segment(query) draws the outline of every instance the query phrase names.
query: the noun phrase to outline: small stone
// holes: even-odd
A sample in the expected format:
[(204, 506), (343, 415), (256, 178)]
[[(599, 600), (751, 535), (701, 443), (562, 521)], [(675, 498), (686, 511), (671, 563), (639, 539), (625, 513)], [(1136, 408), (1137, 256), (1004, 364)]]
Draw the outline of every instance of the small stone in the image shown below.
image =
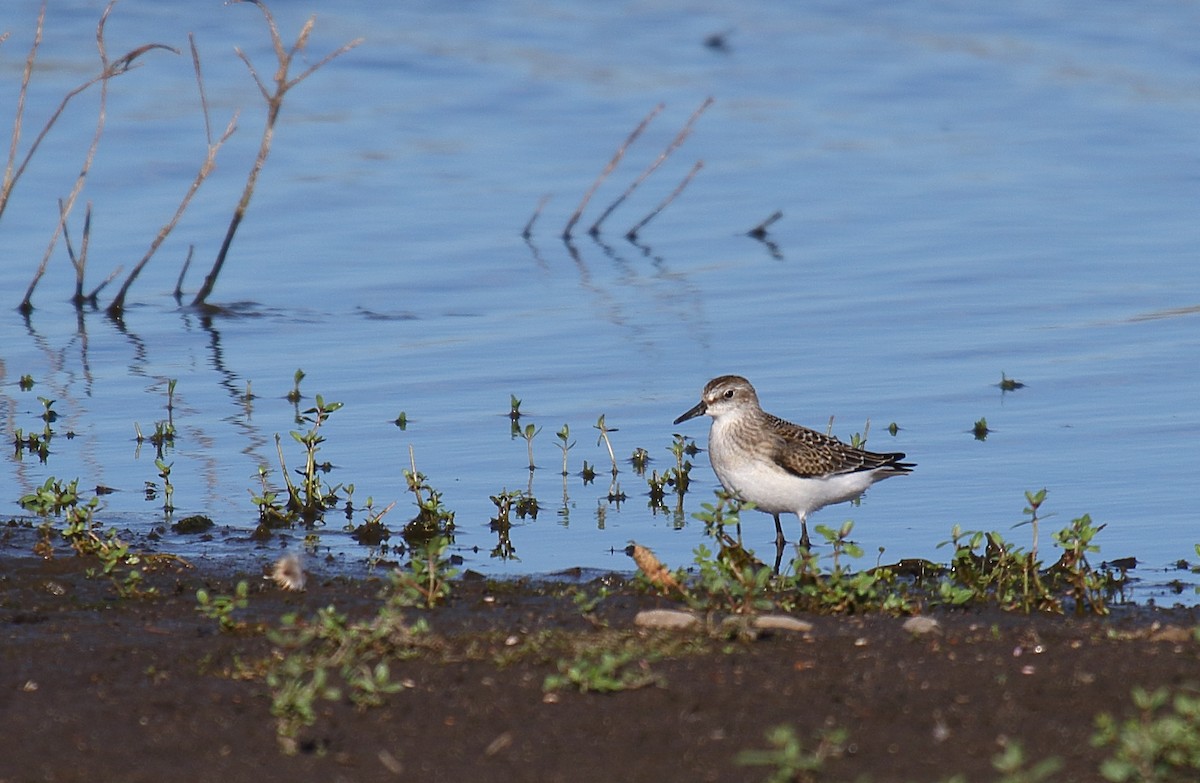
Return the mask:
[(691, 613), (677, 610), (656, 609), (640, 611), (635, 617), (634, 624), (640, 627), (668, 629), (684, 629), (691, 628), (699, 624), (699, 619)]
[(753, 623), (754, 627), (761, 630), (774, 630), (807, 633), (812, 631), (814, 627), (812, 623), (786, 615), (773, 614), (758, 616)]
[(903, 630), (918, 636), (925, 635), (936, 632), (940, 630), (940, 625), (936, 619), (925, 616), (914, 616), (906, 619), (902, 626)]

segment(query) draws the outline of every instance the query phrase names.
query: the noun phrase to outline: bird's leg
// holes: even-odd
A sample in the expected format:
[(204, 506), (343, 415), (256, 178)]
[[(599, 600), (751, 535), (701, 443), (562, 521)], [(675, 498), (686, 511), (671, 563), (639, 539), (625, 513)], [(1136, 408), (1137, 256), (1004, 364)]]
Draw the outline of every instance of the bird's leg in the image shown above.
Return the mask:
[(777, 576), (779, 573), (784, 551), (787, 544), (787, 538), (783, 532), (781, 523), (778, 514), (773, 514), (777, 533), (776, 542), (776, 554), (774, 572)]
[(802, 535), (800, 541), (800, 547), (807, 552), (811, 549), (811, 546), (809, 536), (806, 525), (806, 519), (805, 515), (800, 515), (800, 519), (802, 528)]

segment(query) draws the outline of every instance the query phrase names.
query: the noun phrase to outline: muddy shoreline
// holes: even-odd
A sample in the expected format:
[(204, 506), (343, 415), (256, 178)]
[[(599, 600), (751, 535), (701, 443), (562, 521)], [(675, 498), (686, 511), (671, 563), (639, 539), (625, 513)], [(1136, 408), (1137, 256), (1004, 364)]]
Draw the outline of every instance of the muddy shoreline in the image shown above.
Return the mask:
[[(992, 611), (933, 611), (939, 627), (920, 636), (903, 629), (904, 618), (799, 616), (812, 630), (764, 632), (753, 638), (724, 638), (710, 631), (637, 630), (633, 618), (643, 608), (680, 608), (666, 599), (639, 594), (617, 575), (577, 586), (562, 581), (458, 579), (445, 606), (406, 614), (429, 624), (433, 652), (391, 661), (392, 677), (405, 686), (377, 707), (358, 709), (346, 700), (318, 703), (316, 722), (302, 733), (295, 755), (281, 754), (269, 689), (253, 672), (274, 650), (263, 629), (291, 611), (307, 616), (330, 604), (351, 617), (367, 617), (379, 607), (380, 579), (316, 576), (304, 592), (284, 593), (255, 571), (220, 566), (164, 569), (147, 577), (156, 597), (117, 600), (108, 579), (87, 577), (87, 561), (65, 554), (46, 561), (10, 545), (0, 559), (0, 738), (0, 781), (122, 781), (463, 780), (490, 781), (763, 780), (771, 769), (738, 764), (740, 752), (768, 748), (767, 731), (784, 724), (812, 748), (823, 730), (845, 729), (844, 752), (825, 761), (822, 779), (933, 782), (959, 774), (971, 781), (995, 780), (992, 757), (1016, 741), (1030, 763), (1053, 756), (1063, 763), (1054, 780), (1097, 781), (1099, 761), (1112, 750), (1092, 747), (1096, 714), (1134, 715), (1133, 687), (1181, 689), (1200, 684), (1199, 613), (1188, 609), (1119, 608), (1107, 619), (1015, 615)], [(585, 645), (608, 634), (668, 654), (641, 661), (653, 684), (617, 693), (545, 692), (565, 645)], [(252, 587), (242, 632), (226, 633), (196, 610), (196, 589), (229, 594), (242, 579)], [(575, 594), (611, 591), (590, 616), (581, 613)]]

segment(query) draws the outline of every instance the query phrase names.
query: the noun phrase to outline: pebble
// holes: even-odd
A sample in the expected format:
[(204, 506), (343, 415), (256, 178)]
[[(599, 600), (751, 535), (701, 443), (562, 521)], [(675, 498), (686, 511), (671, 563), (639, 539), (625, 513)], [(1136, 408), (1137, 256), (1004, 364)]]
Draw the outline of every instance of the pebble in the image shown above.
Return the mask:
[(655, 609), (653, 610), (644, 610), (637, 613), (634, 620), (635, 625), (641, 627), (668, 629), (687, 629), (698, 625), (700, 621), (696, 616), (688, 612), (677, 610)]
[(925, 616), (913, 616), (904, 621), (902, 626), (903, 630), (918, 636), (925, 635), (936, 632), (940, 630), (940, 625), (936, 619)]

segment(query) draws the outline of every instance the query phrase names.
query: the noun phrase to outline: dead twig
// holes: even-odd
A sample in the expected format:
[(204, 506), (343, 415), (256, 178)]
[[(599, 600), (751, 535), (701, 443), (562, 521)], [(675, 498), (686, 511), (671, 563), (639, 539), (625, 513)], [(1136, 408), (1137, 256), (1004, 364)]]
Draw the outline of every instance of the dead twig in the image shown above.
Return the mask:
[(188, 36), (200, 90), (207, 137), (208, 141), (206, 157), (172, 217), (162, 226), (144, 255), (133, 268), (105, 312), (112, 318), (119, 321), (122, 317), (129, 289), (158, 249), (172, 232), (201, 186), (215, 168), (217, 155), (220, 149), (236, 130), (237, 114), (232, 117), (221, 137), (214, 142), (211, 138), (211, 128), (207, 103), (203, 91), (202, 77), (199, 70), (199, 60), (193, 36)]
[(48, 0), (43, 0), (35, 27), (34, 39), (25, 61), (17, 102), (3, 182), (0, 186), (0, 216), (2, 216), (12, 190), (19, 176), (19, 172), (14, 173), (18, 147), (23, 125), (24, 109), (33, 67), (42, 38), (46, 8)]
[(194, 253), (195, 248), (194, 244), (190, 244), (188, 248), (187, 254), (181, 268), (173, 294), (177, 304), (181, 302), (182, 296), (182, 289), (183, 281), (190, 266)]
[[(101, 83), (101, 89), (96, 128), (83, 164), (70, 193), (64, 202), (60, 202), (60, 217), (41, 261), (19, 307), (20, 311), (28, 313), (32, 310), (31, 298), (37, 285), (44, 274), (59, 236), (90, 171), (106, 121), (107, 80), (129, 71), (140, 56), (153, 49), (164, 49), (178, 54), (178, 50), (162, 44), (145, 44), (127, 53), (113, 63), (109, 61), (104, 40), (105, 25), (117, 0), (111, 0), (102, 14), (97, 26), (96, 39), (101, 65), (101, 72), (68, 92), (43, 127), (19, 165), (14, 167), (29, 79), (40, 42), (44, 22), (45, 2), (39, 15), (35, 40), (27, 59), (18, 101), (18, 108), (3, 186), (0, 190), (0, 217), (2, 215), (12, 191), (42, 142), (72, 99), (96, 83)], [(86, 253), (82, 253), (76, 263), (77, 278), (83, 274), (81, 265), (86, 264)], [(82, 282), (78, 283), (76, 295), (81, 293)]]
[(99, 293), (110, 283), (120, 275), (123, 270), (123, 265), (119, 265), (98, 285), (87, 295), (86, 300), (88, 303), (94, 306), (97, 301)]
[(641, 134), (652, 120), (664, 109), (664, 104), (659, 103), (642, 121), (631, 133), (617, 150), (612, 158), (583, 197), (579, 205), (564, 228), (562, 235), (563, 240), (569, 240), (574, 226), (578, 221), (591, 198), (601, 184), (617, 166), (625, 154), (628, 148)]
[(783, 217), (782, 211), (777, 210), (766, 219), (746, 233), (750, 237), (761, 240), (765, 238), (771, 225)]
[(782, 260), (783, 256), (781, 251), (777, 244), (769, 238), (768, 228), (775, 222), (782, 218), (783, 212), (777, 210), (765, 220), (746, 233), (748, 236), (761, 242), (765, 246), (772, 257), (777, 259)]
[[(24, 104), (27, 93), (29, 79), (40, 41), (44, 14), (39, 16), (38, 28), (34, 44), (27, 58), (18, 100), (18, 107), (4, 183), (0, 188), (0, 216), (2, 216), (12, 190), (21, 177), (42, 142), (56, 123), (71, 100), (95, 84), (125, 73), (132, 69), (134, 61), (143, 54), (154, 49), (162, 49), (179, 54), (178, 50), (163, 44), (146, 44), (128, 53), (115, 62), (106, 66), (104, 70), (66, 93), (55, 110), (47, 120), (18, 166), (14, 166), (23, 117)], [(115, 0), (105, 11), (100, 23), (101, 29)]]
[(664, 199), (642, 220), (626, 232), (625, 237), (630, 241), (636, 240), (640, 231), (680, 195), (694, 177), (704, 165), (702, 160), (698, 160), (689, 172), (674, 190)]
[(133, 283), (150, 260), (175, 227), (203, 183), (215, 168), (217, 155), (224, 144), (236, 130), (237, 112), (232, 116), (221, 137), (214, 142), (211, 137), (208, 106), (204, 92), (198, 54), (193, 36), (189, 35), (189, 42), (201, 97), (202, 112), (205, 116), (205, 124), (208, 141), (206, 158), (173, 215), (160, 229), (145, 254), (134, 267), (112, 301), (106, 309), (107, 315), (116, 320), (121, 320), (128, 292)]
[(231, 0), (235, 2), (251, 2), (261, 10), (268, 26), (277, 61), (273, 90), (268, 88), (246, 54), (239, 47), (236, 51), (249, 70), (267, 104), (267, 115), (259, 150), (215, 261), (192, 303), (196, 307), (203, 306), (211, 293), (237, 230), (246, 213), (260, 174), (269, 154), (275, 126), (287, 92), (332, 60), (358, 46), (364, 39), (356, 39), (331, 52), (296, 77), (289, 80), (288, 76), (294, 57), (305, 48), (315, 24), (315, 15), (309, 18), (290, 49), (285, 48), (274, 19), (266, 5), (258, 0)]
[(534, 212), (528, 221), (522, 233), (522, 237), (527, 240), (531, 238), (533, 226), (535, 222), (540, 215), (546, 204), (550, 200), (550, 195), (542, 195)]
[(70, 236), (67, 220), (69, 210), (61, 198), (59, 202), (61, 229), (68, 256), (76, 274), (75, 292), (72, 298), (72, 303), (79, 309), (87, 300), (83, 293), (83, 288), (88, 250), (90, 243), (90, 235), (92, 211), (92, 205), (90, 201), (86, 204), (84, 223), (81, 238), (81, 247), (79, 255), (76, 255)]
[(714, 102), (713, 97), (708, 97), (695, 111), (669, 145), (629, 186), (601, 215), (589, 229), (589, 234), (597, 236), (601, 223), (619, 206), (655, 171), (665, 162), (673, 152), (681, 146), (691, 133), (696, 121)]

